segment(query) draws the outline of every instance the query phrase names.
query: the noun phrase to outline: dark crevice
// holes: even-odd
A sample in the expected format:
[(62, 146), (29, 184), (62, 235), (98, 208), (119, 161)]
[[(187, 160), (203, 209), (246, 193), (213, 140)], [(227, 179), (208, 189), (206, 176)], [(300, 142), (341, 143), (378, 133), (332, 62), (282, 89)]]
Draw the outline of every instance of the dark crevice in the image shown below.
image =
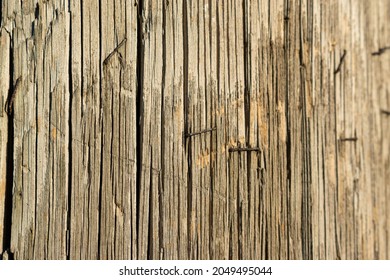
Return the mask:
[[(144, 60), (143, 33), (143, 0), (139, 0), (137, 8), (137, 58), (136, 73), (137, 77), (136, 82), (137, 82), (136, 97), (136, 158), (137, 165), (136, 174), (136, 206), (137, 216), (136, 214), (137, 235), (140, 236), (140, 210), (141, 188), (142, 166), (142, 144), (143, 136), (142, 138), (143, 130), (142, 118), (143, 106), (142, 96), (143, 92), (143, 72), (144, 68), (143, 61)], [(138, 243), (138, 255), (140, 250), (140, 243)]]
[(36, 3), (35, 10), (34, 11), (34, 15), (35, 19), (39, 19), (39, 3)]
[[(285, 115), (287, 127), (286, 144), (286, 158), (287, 174), (286, 205), (288, 213), (287, 220), (287, 236), (290, 236), (290, 224), (291, 218), (290, 213), (291, 204), (290, 206), (291, 188), (291, 170), (292, 166), (291, 157), (292, 152), (291, 141), (291, 135), (292, 133), (290, 128), (289, 93), (289, 51), (290, 47), (289, 42), (289, 19), (289, 2), (285, 0), (285, 5), (284, 9), (285, 13), (284, 18), (286, 19), (284, 22), (284, 36), (285, 40), (284, 45), (284, 52), (285, 74)], [(290, 259), (290, 241), (287, 241), (287, 259)]]
[[(213, 197), (213, 191), (215, 184), (215, 177), (214, 179), (215, 169), (213, 161), (210, 165), (209, 175), (210, 177), (210, 188), (208, 189), (209, 205), (209, 214), (208, 218), (209, 220), (209, 224), (212, 225), (213, 223), (214, 202)], [(213, 246), (214, 242), (213, 227), (210, 226), (208, 230), (209, 242), (208, 246), (209, 258), (212, 259), (214, 258)], [(210, 53), (209, 57), (210, 65), (211, 66), (213, 59), (213, 33), (214, 32), (210, 31), (209, 43)], [(214, 79), (213, 75), (210, 75), (209, 90), (211, 95), (215, 96), (217, 94), (214, 90)], [(209, 12), (209, 21), (208, 23), (211, 27), (213, 23), (212, 19), (213, 7), (213, 0), (210, 0), (209, 3), (210, 7)], [(216, 119), (214, 114), (211, 114), (210, 119), (210, 127), (214, 127), (216, 129)], [(210, 145), (211, 150), (216, 149), (216, 145), (214, 144), (213, 137), (213, 133), (210, 133), (209, 137)], [(215, 112), (214, 108), (215, 102), (211, 97), (210, 106), (211, 112)]]
[[(101, 236), (102, 226), (102, 200), (103, 178), (103, 159), (104, 161), (103, 153), (104, 133), (101, 133), (100, 144), (101, 145), (100, 150), (100, 163), (99, 194), (99, 201), (98, 234), (98, 242), (97, 259), (101, 261), (102, 254), (102, 250), (101, 252), (102, 246)], [(98, 5), (99, 21), (99, 57), (100, 61), (99, 66), (99, 73), (100, 77), (99, 82), (99, 94), (100, 98), (99, 102), (100, 106), (100, 113), (102, 113), (103, 109), (103, 84), (102, 61), (103, 60), (102, 53), (102, 42), (104, 38), (102, 35), (102, 5), (100, 1)], [(103, 131), (104, 123), (104, 118), (101, 118), (102, 114), (100, 114), (100, 131)], [(106, 259), (109, 256), (105, 255)], [(94, 82), (92, 80), (92, 85)]]
[[(251, 88), (250, 65), (251, 61), (250, 56), (250, 42), (249, 33), (250, 29), (248, 21), (248, 16), (245, 14), (249, 12), (248, 5), (248, 1), (244, 1), (243, 6), (243, 13), (244, 23), (243, 27), (244, 37), (244, 90), (244, 97), (245, 119), (245, 126), (246, 142), (246, 146), (249, 147), (250, 139), (249, 140), (250, 132), (250, 96)], [(250, 153), (247, 154), (250, 155)]]
[[(213, 84), (216, 88), (216, 92), (212, 93), (218, 97), (211, 102), (211, 112), (215, 112), (219, 105), (219, 101), (220, 85), (219, 73), (220, 73), (220, 32), (219, 21), (220, 23), (218, 5), (219, 4), (215, 3), (216, 7), (216, 24), (217, 22), (216, 31), (216, 36), (215, 40), (216, 48), (216, 57), (217, 63), (216, 67), (217, 71), (217, 77), (214, 85), (214, 81), (212, 81)], [(215, 203), (216, 185), (217, 163), (217, 159), (211, 166), (210, 175), (211, 179), (209, 192), (210, 202), (211, 200), (210, 209), (210, 216), (209, 220), (211, 225), (215, 224)], [(215, 247), (213, 245), (218, 238), (219, 237), (215, 235), (218, 233), (218, 229), (216, 230), (211, 226), (209, 235), (210, 237), (209, 249), (210, 255), (210, 259), (215, 259), (217, 254)], [(217, 134), (210, 133), (210, 142), (213, 149), (217, 150), (218, 144)], [(214, 130), (217, 131), (218, 121), (218, 117), (214, 114), (212, 114), (211, 125), (214, 126)], [(213, 22), (212, 12), (214, 9), (212, 5), (215, 1), (211, 0), (210, 5), (209, 25), (212, 26)], [(210, 58), (210, 63), (212, 63), (213, 59), (211, 50)], [(213, 40), (213, 36), (210, 36), (210, 40)], [(212, 50), (212, 41), (210, 43), (211, 48)]]
[(232, 238), (233, 234), (232, 224), (233, 223), (229, 222), (229, 232), (228, 247), (227, 245), (229, 252), (228, 260), (229, 258), (229, 260), (233, 260), (233, 246), (235, 245), (231, 245), (235, 243)]
[[(48, 256), (50, 245), (49, 246), (51, 222), (52, 220), (51, 210), (54, 205), (53, 201), (54, 197), (53, 193), (54, 183), (54, 176), (50, 176), (52, 177), (47, 179), (48, 188), (46, 189), (49, 193), (47, 200), (47, 223), (48, 225), (46, 229), (46, 238), (45, 251), (44, 256)], [(50, 75), (48, 79), (49, 80), (48, 105), (49, 109), (47, 119), (48, 117), (47, 135), (50, 135), (50, 130), (52, 125), (52, 112), (53, 94), (55, 94), (56, 86), (52, 89), (53, 82)], [(47, 144), (48, 146), (48, 162), (51, 156), (53, 161), (53, 143), (50, 139)], [(51, 165), (48, 169), (51, 167), (51, 174), (55, 174), (54, 171), (55, 164), (52, 160)], [(52, 47), (52, 41), (51, 43), (51, 49)], [(50, 185), (51, 182), (51, 187)], [(51, 200), (50, 198), (51, 195)]]
[[(163, 188), (163, 179), (161, 175), (161, 173), (159, 173), (158, 189), (158, 193), (159, 213), (159, 250), (160, 256), (159, 254), (159, 259), (164, 259), (164, 255), (161, 255), (161, 251), (163, 254), (163, 244), (164, 230), (163, 226), (164, 224), (163, 201), (164, 197)], [(161, 171), (162, 172), (163, 168)]]
[[(250, 36), (249, 38), (250, 30), (249, 22), (247, 14), (250, 12), (248, 5), (249, 5), (248, 1), (243, 1), (243, 13), (244, 23), (243, 27), (244, 37), (244, 97), (245, 119), (245, 129), (246, 143), (246, 147), (250, 147), (251, 140), (255, 140), (250, 138), (250, 108), (251, 81), (251, 77), (250, 72), (251, 68), (250, 49)], [(251, 201), (250, 197), (251, 193), (251, 159), (252, 153), (246, 153), (247, 161), (246, 174), (247, 172), (247, 197), (245, 198), (249, 203), (248, 207), (248, 211), (251, 211), (251, 207), (250, 203)], [(245, 251), (245, 248), (240, 247), (240, 251)], [(241, 232), (245, 230), (241, 226)], [(242, 256), (239, 257), (242, 258)]]
[[(236, 190), (237, 194), (236, 195), (238, 199), (236, 199), (237, 219), (237, 225), (236, 230), (235, 230), (238, 236), (238, 247), (237, 256), (233, 256), (231, 259), (239, 259), (243, 259), (242, 255), (244, 250), (247, 248), (243, 248), (243, 231), (247, 229), (243, 229), (242, 220), (243, 213), (242, 208), (242, 203), (241, 199), (242, 194), (240, 191), (240, 180), (238, 176), (237, 180), (236, 185)], [(238, 169), (240, 169), (240, 165), (242, 165), (242, 158), (240, 154), (238, 157)], [(232, 239), (233, 241), (233, 236)]]
[[(305, 120), (305, 108), (306, 108), (304, 104), (305, 100), (305, 68), (303, 58), (303, 45), (302, 16), (300, 11), (299, 16), (299, 54), (300, 76), (300, 98), (299, 103), (302, 109), (302, 115), (301, 132), (302, 138), (305, 138), (304, 124)], [(307, 222), (308, 218), (306, 210), (306, 202), (307, 192), (304, 178), (302, 178), (302, 182), (301, 207), (301, 226), (300, 230), (301, 236), (301, 247), (302, 259), (307, 259), (308, 252), (307, 251)], [(306, 163), (304, 157), (304, 153), (302, 152), (301, 159), (303, 163), (304, 170), (306, 170)], [(306, 142), (305, 139), (302, 139), (302, 151), (303, 151), (307, 151), (304, 146)], [(299, 9), (301, 12), (302, 6), (301, 0), (299, 2)], [(303, 172), (302, 177), (306, 176)]]
[[(81, 60), (80, 66), (79, 73), (81, 73), (81, 77), (83, 76), (84, 62), (84, 42), (83, 38), (84, 26), (83, 7), (83, 3), (81, 2), (80, 2), (80, 49), (79, 47), (80, 54), (80, 62)], [(80, 119), (83, 120), (83, 109), (84, 111), (83, 102), (84, 79), (82, 77), (80, 80), (80, 91), (77, 91), (80, 96), (80, 101), (78, 105), (81, 107), (77, 109), (80, 111)], [(92, 173), (91, 168), (90, 153), (90, 149), (88, 149), (88, 161), (87, 159), (88, 167), (88, 185), (91, 185), (91, 179)], [(76, 253), (78, 251), (77, 257), (81, 257), (82, 251), (75, 248)], [(81, 240), (83, 240), (83, 232), (79, 235), (81, 236)], [(90, 199), (88, 199), (88, 209), (90, 209), (89, 207)], [(74, 103), (77, 104), (77, 102)]]
[[(147, 235), (148, 233), (147, 255), (146, 253), (148, 261), (153, 259), (153, 253), (155, 250), (155, 245), (154, 247), (155, 241), (155, 236), (153, 236), (153, 231), (154, 215), (153, 202), (154, 188), (151, 184), (150, 186), (149, 201), (149, 217), (148, 230)], [(149, 182), (152, 183), (153, 181), (153, 169), (150, 169), (149, 176)], [(150, 162), (152, 165), (153, 159), (153, 150), (151, 150), (150, 157)]]
[[(163, 61), (162, 69), (161, 104), (161, 125), (160, 130), (161, 140), (161, 168), (159, 174), (159, 183), (158, 187), (159, 189), (158, 193), (159, 201), (159, 236), (159, 252), (163, 252), (163, 248), (164, 232), (163, 228), (164, 224), (163, 206), (165, 185), (164, 184), (164, 177), (160, 174), (164, 174), (164, 170), (165, 148), (164, 141), (165, 143), (165, 126), (164, 119), (165, 121), (164, 106), (165, 85), (166, 71), (166, 55), (167, 51), (166, 48), (167, 44), (166, 33), (167, 28), (166, 21), (166, 17), (167, 1), (163, 1), (162, 16), (163, 23), (162, 21), (164, 31), (162, 35), (162, 63)], [(178, 239), (179, 241), (180, 235)]]
[(3, 25), (3, 2), (4, 1), (0, 0), (0, 27), (4, 26)]
[(67, 249), (66, 255), (66, 259), (70, 261), (70, 240), (71, 228), (72, 194), (72, 162), (73, 164), (72, 155), (72, 137), (73, 139), (72, 132), (73, 129), (72, 124), (72, 105), (73, 91), (72, 68), (72, 19), (71, 15), (70, 6), (68, 6), (68, 12), (70, 16), (69, 25), (69, 38), (68, 71), (68, 80), (69, 100), (69, 104), (68, 127), (69, 131), (68, 146), (68, 155), (69, 159), (68, 166), (68, 194), (67, 209), (68, 207), (67, 217), (66, 246), (67, 244), (66, 251)]
[[(311, 150), (308, 150), (306, 150), (307, 160), (307, 167), (309, 171), (307, 181), (307, 197), (308, 195), (307, 203), (308, 213), (307, 217), (311, 217), (308, 223), (309, 232), (308, 233), (309, 237), (308, 248), (309, 254), (308, 259), (313, 259), (314, 254), (313, 249), (313, 230), (312, 223), (313, 225), (312, 212), (312, 197), (310, 189), (311, 183), (313, 178), (312, 177), (312, 154)], [(305, 124), (308, 131), (308, 145), (309, 149), (312, 145), (311, 144), (311, 136), (312, 134), (310, 129), (311, 125), (307, 117), (307, 121), (305, 118)], [(314, 27), (313, 12), (313, 4), (312, 2), (309, 10), (311, 15), (309, 15), (311, 26), (309, 23), (308, 26)], [(310, 44), (313, 48), (314, 45), (313, 35), (313, 31), (311, 28), (310, 31), (309, 36), (310, 40)], [(310, 55), (311, 57), (311, 61), (313, 61), (312, 57), (313, 55), (313, 50), (312, 48)], [(306, 104), (305, 107), (306, 109)]]
[[(6, 153), (6, 178), (5, 195), (3, 231), (3, 246), (4, 250), (8, 252), (8, 258), (13, 260), (13, 252), (9, 249), (11, 248), (12, 208), (13, 193), (14, 161), (14, 110), (10, 110), (8, 117), (8, 135)], [(10, 42), (9, 59), (9, 84), (8, 99), (6, 100), (11, 100), (11, 97), (14, 93), (15, 88), (13, 80), (14, 78), (14, 67), (13, 44), (12, 37)], [(2, 111), (6, 108), (0, 108)]]
[[(83, 77), (84, 73), (83, 74), (84, 64), (84, 21), (83, 8), (83, 4), (84, 3), (80, 2), (80, 35), (81, 33), (80, 43), (81, 47), (80, 45), (81, 62), (80, 69), (81, 77)], [(81, 86), (80, 95), (80, 105), (79, 103), (80, 108), (81, 120), (83, 120), (84, 108), (83, 96), (84, 86), (84, 78), (81, 78), (80, 81)]]
[[(38, 71), (37, 66), (35, 66), (34, 69), (35, 94), (35, 103), (37, 108), (35, 114), (35, 121), (36, 127), (38, 127), (39, 121), (39, 109), (38, 111), (39, 103), (39, 89), (40, 91), (38, 79), (39, 81), (39, 79), (37, 71)], [(38, 213), (38, 196), (37, 198), (38, 190), (38, 156), (36, 156), (35, 159), (35, 169), (34, 184), (35, 182), (34, 189), (35, 193), (34, 200), (34, 213)], [(39, 235), (35, 234), (33, 236), (33, 245), (32, 254), (34, 257), (35, 253), (35, 246), (37, 242), (38, 236)], [(35, 129), (35, 151), (38, 151), (38, 129)], [(34, 230), (36, 231), (38, 227), (38, 219), (34, 219)], [(45, 71), (45, 64), (43, 64), (41, 74), (46, 72)], [(44, 88), (43, 84), (41, 88)]]
[(188, 259), (190, 259), (194, 256), (191, 255), (192, 250), (191, 237), (191, 220), (192, 198), (192, 182), (191, 159), (192, 152), (191, 145), (191, 138), (184, 137), (189, 133), (189, 122), (188, 118), (189, 108), (189, 99), (188, 70), (188, 33), (187, 2), (183, 2), (183, 67), (184, 71), (183, 76), (183, 90), (184, 110), (183, 114), (184, 118), (184, 124), (183, 143), (185, 147), (186, 154), (187, 160), (187, 218), (188, 240), (187, 249), (188, 255)]
[[(339, 174), (338, 157), (339, 153), (338, 142), (338, 135), (337, 124), (336, 122), (338, 118), (337, 115), (337, 88), (338, 84), (337, 83), (338, 79), (334, 79), (333, 89), (334, 115), (334, 119), (335, 121), (334, 126), (335, 126), (334, 130), (334, 134), (335, 156), (335, 160), (336, 182), (336, 188), (334, 196), (334, 213), (337, 213), (338, 202), (339, 186)], [(336, 256), (337, 260), (341, 260), (341, 256), (339, 244), (338, 227), (338, 221), (337, 216), (336, 214), (334, 220), (335, 236)], [(335, 52), (334, 55), (334, 63), (336, 63), (335, 56)], [(338, 70), (341, 64), (341, 63), (340, 61), (339, 65)], [(329, 98), (331, 98), (331, 94), (329, 94)]]
[(271, 242), (267, 242), (272, 239), (269, 239), (270, 234), (268, 228), (268, 222), (265, 213), (264, 209), (262, 215), (263, 213), (262, 223), (263, 227), (262, 242), (263, 242), (262, 249), (264, 250), (263, 253), (264, 255), (261, 257), (265, 260), (269, 260), (270, 259), (269, 248), (269, 243)]
[[(302, 151), (304, 151), (301, 156), (304, 170), (307, 170), (302, 175), (302, 182), (301, 219), (302, 223), (301, 228), (301, 241), (302, 239), (301, 250), (303, 259), (312, 259), (312, 250), (311, 223), (310, 192), (309, 188), (310, 164), (310, 141), (307, 121), (306, 102), (307, 102), (306, 97), (305, 85), (306, 77), (306, 68), (303, 57), (304, 57), (303, 53), (304, 43), (303, 25), (302, 13), (299, 13), (299, 54), (300, 76), (300, 85), (301, 98), (300, 102), (302, 110), (301, 126), (302, 144)], [(299, 10), (302, 11), (302, 4), (300, 0), (299, 5)]]

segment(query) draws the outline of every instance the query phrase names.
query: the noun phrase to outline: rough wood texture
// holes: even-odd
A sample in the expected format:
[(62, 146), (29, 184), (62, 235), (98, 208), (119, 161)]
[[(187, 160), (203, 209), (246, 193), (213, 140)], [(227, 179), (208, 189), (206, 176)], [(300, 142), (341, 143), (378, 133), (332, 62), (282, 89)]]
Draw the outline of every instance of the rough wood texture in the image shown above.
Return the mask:
[(390, 191), (390, 30), (390, 2), (386, 0), (365, 1), (332, 0), (328, 1), (200, 0), (100, 0), (41, 0), (19, 1), (0, 1), (0, 251), (3, 259), (388, 259), (390, 255)]
[(10, 226), (7, 222), (5, 214), (10, 215), (10, 213), (6, 213), (6, 205), (7, 179), (11, 179), (8, 176), (10, 167), (7, 167), (8, 146), (8, 131), (9, 123), (5, 109), (6, 100), (8, 99), (8, 92), (10, 79), (9, 74), (9, 62), (10, 40), (10, 36), (5, 30), (1, 29), (0, 32), (0, 50), (1, 48), (0, 57), (0, 157), (0, 227), (0, 251), (4, 252), (4, 247), (9, 246), (9, 244), (4, 244), (3, 240), (7, 239), (7, 232), (10, 232), (6, 228)]

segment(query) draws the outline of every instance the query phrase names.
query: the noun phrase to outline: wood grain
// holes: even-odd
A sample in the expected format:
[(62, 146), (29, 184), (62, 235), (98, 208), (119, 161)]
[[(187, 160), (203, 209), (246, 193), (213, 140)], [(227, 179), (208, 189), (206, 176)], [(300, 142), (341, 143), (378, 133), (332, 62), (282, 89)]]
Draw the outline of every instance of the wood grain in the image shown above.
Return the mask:
[[(151, 0), (128, 1), (124, 0), (54, 1), (1, 1), (0, 52), (0, 252), (3, 259), (389, 259), (390, 194), (387, 189), (390, 183), (390, 63), (389, 1), (312, 0), (308, 1), (219, 0), (215, 1)], [(12, 113), (6, 114), (7, 100), (12, 106)]]

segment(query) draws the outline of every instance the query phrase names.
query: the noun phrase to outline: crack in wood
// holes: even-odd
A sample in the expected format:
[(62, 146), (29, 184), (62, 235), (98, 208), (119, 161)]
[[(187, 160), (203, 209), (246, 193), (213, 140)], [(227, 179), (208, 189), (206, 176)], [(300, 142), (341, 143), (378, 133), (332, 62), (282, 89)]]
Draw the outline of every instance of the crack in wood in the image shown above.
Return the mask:
[(342, 64), (343, 64), (346, 54), (347, 53), (346, 50), (344, 50), (342, 55), (340, 59), (340, 61), (338, 66), (334, 72), (334, 74), (338, 74), (336, 73), (340, 72)]

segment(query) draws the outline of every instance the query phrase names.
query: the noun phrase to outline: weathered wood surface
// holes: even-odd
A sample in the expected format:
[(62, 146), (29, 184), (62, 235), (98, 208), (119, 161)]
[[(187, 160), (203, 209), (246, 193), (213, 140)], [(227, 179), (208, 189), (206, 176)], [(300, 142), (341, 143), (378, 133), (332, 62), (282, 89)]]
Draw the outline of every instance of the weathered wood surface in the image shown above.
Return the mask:
[(275, 1), (251, 0), (186, 1), (182, 0), (89, 0), (15, 1), (0, 1), (0, 252), (4, 258), (31, 259), (388, 259), (390, 255), (390, 191), (390, 28), (390, 0)]

